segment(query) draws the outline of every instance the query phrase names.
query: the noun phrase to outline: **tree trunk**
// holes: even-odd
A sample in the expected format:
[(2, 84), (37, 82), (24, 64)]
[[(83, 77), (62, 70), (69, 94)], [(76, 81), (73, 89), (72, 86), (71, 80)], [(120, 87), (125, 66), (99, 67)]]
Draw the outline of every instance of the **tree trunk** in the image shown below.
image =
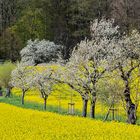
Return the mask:
[(6, 96), (4, 97), (10, 97), (11, 93), (11, 89), (12, 88), (8, 87), (6, 89)]
[(90, 113), (90, 117), (93, 118), (95, 118), (95, 101), (91, 101)]
[(124, 94), (126, 103), (127, 115), (127, 122), (131, 124), (136, 124), (136, 109), (135, 105), (132, 101), (130, 95), (130, 88), (128, 82), (127, 82), (125, 86), (125, 89)]
[(83, 98), (82, 101), (83, 99), (83, 105), (82, 116), (85, 117), (87, 116), (87, 110), (88, 100)]
[(44, 110), (46, 110), (47, 98), (44, 98)]
[(21, 100), (22, 105), (24, 105), (24, 101), (25, 93), (26, 92), (22, 91), (22, 102)]
[(0, 96), (3, 96), (2, 88), (0, 86)]
[(93, 91), (92, 89), (91, 98), (91, 103), (90, 112), (90, 116), (91, 118), (95, 118), (95, 110), (96, 96), (96, 82), (94, 82)]

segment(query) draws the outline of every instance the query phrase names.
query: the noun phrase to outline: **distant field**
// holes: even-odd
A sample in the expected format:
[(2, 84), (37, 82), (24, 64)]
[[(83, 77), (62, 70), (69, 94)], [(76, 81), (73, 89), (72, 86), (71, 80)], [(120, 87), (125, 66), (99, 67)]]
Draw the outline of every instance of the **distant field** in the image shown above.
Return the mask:
[(0, 139), (3, 140), (32, 140), (30, 139), (39, 140), (139, 140), (140, 138), (140, 128), (139, 126), (135, 126), (129, 125), (123, 123), (109, 122), (104, 123), (101, 121), (94, 120), (82, 118), (81, 117), (65, 116), (60, 115), (53, 113), (38, 111), (27, 109), (23, 109), (10, 105), (2, 103), (0, 103)]

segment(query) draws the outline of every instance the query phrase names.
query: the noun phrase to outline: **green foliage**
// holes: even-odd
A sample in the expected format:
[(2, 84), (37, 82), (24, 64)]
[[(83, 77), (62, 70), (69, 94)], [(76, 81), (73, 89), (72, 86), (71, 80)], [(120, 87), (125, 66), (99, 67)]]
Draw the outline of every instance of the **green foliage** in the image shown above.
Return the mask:
[(42, 13), (40, 9), (36, 9), (34, 10), (30, 9), (26, 9), (23, 13), (24, 13), (22, 17), (19, 19), (15, 25), (10, 28), (21, 38), (21, 39), (24, 45), (25, 45), (27, 40), (32, 39), (33, 39), (33, 40), (37, 38), (42, 39), (44, 38), (44, 28), (45, 28), (43, 23), (42, 16), (41, 18)]
[(16, 35), (14, 31), (11, 30), (11, 28), (7, 28), (0, 38), (0, 49), (1, 59), (3, 59), (7, 60), (16, 61), (19, 57), (19, 51), (22, 47), (22, 44), (20, 38)]
[(15, 65), (13, 63), (9, 62), (5, 62), (5, 63), (0, 65), (0, 86), (2, 86), (6, 88), (9, 86), (9, 82), (11, 77), (11, 73), (12, 71), (15, 67)]
[[(128, 3), (125, 3), (124, 0), (121, 3), (113, 1), (101, 0), (39, 0), (41, 1), (35, 0), (1, 0), (0, 9), (2, 8), (2, 13), (1, 11), (0, 16), (2, 19), (0, 22), (0, 42), (2, 42), (2, 38), (6, 45), (0, 44), (0, 52), (2, 55), (0, 59), (11, 59), (13, 62), (13, 56), (12, 58), (7, 55), (7, 49), (10, 50), (11, 46), (7, 40), (9, 40), (11, 33), (7, 33), (3, 36), (9, 27), (13, 35), (14, 32), (14, 40), (18, 41), (14, 55), (14, 60), (19, 58), (19, 52), (26, 44), (27, 40), (31, 39), (33, 40), (37, 38), (49, 40), (54, 42), (65, 46), (63, 52), (64, 58), (69, 58), (71, 52), (74, 46), (86, 37), (90, 38), (90, 30), (89, 28), (90, 22), (97, 18), (100, 19), (103, 17), (108, 18), (114, 18), (117, 23), (121, 26), (121, 30), (130, 30), (134, 28), (139, 28), (139, 20), (131, 18), (135, 17), (136, 19), (138, 13), (140, 13), (135, 11), (137, 10), (138, 11), (136, 1)], [(125, 9), (129, 7), (136, 12), (134, 15), (132, 15), (130, 9)], [(14, 49), (11, 49), (12, 55)], [(125, 12), (128, 11), (128, 13)], [(127, 14), (130, 13), (130, 15)], [(123, 21), (122, 19), (123, 16)]]

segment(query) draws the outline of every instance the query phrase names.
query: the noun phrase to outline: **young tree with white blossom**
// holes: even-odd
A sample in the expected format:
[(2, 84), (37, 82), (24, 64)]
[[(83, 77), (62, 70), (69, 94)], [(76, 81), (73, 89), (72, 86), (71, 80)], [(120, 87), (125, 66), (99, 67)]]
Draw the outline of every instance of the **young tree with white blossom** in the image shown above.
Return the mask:
[(40, 71), (36, 68), (33, 70), (35, 70), (34, 75), (32, 80), (33, 82), (33, 86), (38, 89), (40, 93), (42, 98), (43, 98), (44, 102), (44, 110), (46, 110), (46, 108), (47, 100), (53, 89), (54, 84), (56, 83), (51, 77), (53, 73), (53, 69), (48, 66), (46, 69), (47, 70)]
[(30, 67), (28, 67), (21, 63), (18, 63), (16, 69), (13, 70), (11, 74), (11, 79), (10, 83), (13, 87), (20, 88), (22, 91), (22, 95), (21, 102), (23, 106), (24, 103), (24, 98), (26, 93), (32, 86), (32, 81), (31, 83), (32, 79), (32, 75), (33, 69)]

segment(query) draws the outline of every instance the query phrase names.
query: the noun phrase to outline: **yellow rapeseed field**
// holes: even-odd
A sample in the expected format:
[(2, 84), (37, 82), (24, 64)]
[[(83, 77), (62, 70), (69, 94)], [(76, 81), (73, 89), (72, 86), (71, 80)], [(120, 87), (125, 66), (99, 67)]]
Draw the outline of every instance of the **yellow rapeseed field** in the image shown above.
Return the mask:
[[(63, 109), (68, 109), (68, 103), (70, 103), (71, 101), (71, 93), (73, 92), (69, 92), (71, 91), (65, 93), (64, 91), (62, 92), (55, 91), (48, 97), (47, 104), (47, 105), (61, 107)], [(27, 92), (26, 96), (25, 97), (25, 105), (27, 100), (27, 102), (32, 102), (42, 104), (43, 107), (44, 100), (41, 97), (39, 93), (39, 91), (33, 89), (33, 90)], [(81, 96), (77, 93), (77, 94), (75, 93), (72, 98), (72, 102), (74, 103), (75, 103), (75, 109), (80, 111), (81, 113), (82, 109), (82, 100)], [(108, 107), (107, 106), (100, 104), (102, 103), (97, 103), (96, 106), (96, 114), (102, 114), (102, 115), (107, 113), (108, 109)], [(21, 90), (16, 88), (15, 87), (12, 91), (12, 93), (16, 95), (21, 96)], [(90, 100), (88, 103), (88, 114), (90, 110)], [(122, 111), (123, 112), (124, 112), (123, 108)]]
[(105, 123), (101, 121), (93, 120), (85, 118), (70, 116), (64, 116), (53, 113), (37, 111), (28, 109), (24, 109), (20, 108), (10, 105), (2, 103), (0, 103), (0, 140), (140, 140), (140, 128), (139, 126), (135, 126), (122, 123), (111, 122), (107, 122)]

